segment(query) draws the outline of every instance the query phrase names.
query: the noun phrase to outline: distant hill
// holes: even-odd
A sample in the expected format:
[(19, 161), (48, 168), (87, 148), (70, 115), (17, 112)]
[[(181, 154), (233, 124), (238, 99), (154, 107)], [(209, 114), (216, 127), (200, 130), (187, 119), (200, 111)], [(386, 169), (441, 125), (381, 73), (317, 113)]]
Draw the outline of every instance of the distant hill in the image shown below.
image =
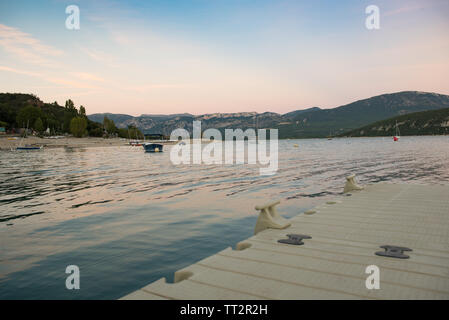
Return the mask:
[(160, 133), (168, 135), (176, 128), (183, 128), (192, 131), (192, 120), (202, 120), (202, 129), (215, 128), (222, 130), (226, 128), (240, 128), (244, 130), (248, 128), (279, 128), (279, 138), (302, 138), (325, 137), (329, 135), (335, 136), (374, 122), (405, 114), (421, 111), (449, 108), (449, 95), (412, 91), (404, 91), (376, 96), (331, 109), (321, 109), (316, 107), (303, 110), (298, 110), (284, 114), (269, 112), (262, 113), (248, 112), (223, 114), (219, 113), (203, 115), (180, 114), (174, 115), (143, 115), (136, 117), (126, 115), (104, 114), (95, 114), (87, 116), (92, 120), (101, 122), (105, 115), (112, 119), (119, 128), (124, 128), (130, 125), (135, 126), (146, 133)]
[(393, 136), (395, 133), (395, 126), (397, 122), (401, 136), (414, 135), (438, 135), (449, 134), (449, 108), (444, 109), (434, 110), (411, 113), (376, 122), (366, 126), (341, 134), (341, 136), (353, 137), (368, 136)]
[[(0, 93), (0, 123), (10, 130), (27, 127), (34, 130), (35, 122), (38, 117), (42, 122), (43, 130), (49, 128), (52, 133), (70, 133), (70, 121), (75, 117), (81, 116), (75, 107), (69, 108), (61, 106), (56, 102), (50, 103), (46, 103), (42, 101), (36, 96), (32, 94), (14, 93)], [(86, 119), (87, 125), (87, 130), (90, 135), (101, 136), (103, 132), (102, 126), (93, 121)], [(29, 112), (23, 117), (23, 121), (18, 121), (18, 116), (26, 107)]]
[(240, 113), (219, 113), (199, 115), (197, 116), (189, 114), (161, 115), (143, 115), (136, 117), (112, 114), (95, 114), (87, 116), (94, 121), (99, 121), (106, 116), (110, 119), (114, 121), (118, 128), (125, 128), (130, 125), (138, 128), (145, 133), (160, 133), (168, 136), (174, 129), (183, 128), (192, 133), (193, 121), (201, 121), (203, 130), (210, 128), (215, 128), (223, 131), (227, 128), (235, 129), (238, 128), (244, 129), (257, 127), (264, 128), (275, 127), (278, 123), (282, 122), (282, 116), (276, 113), (272, 113), (268, 112), (259, 114), (255, 112), (244, 112)]
[(401, 92), (381, 95), (366, 99), (357, 101), (346, 105), (335, 108), (298, 114), (293, 120), (293, 124), (285, 126), (279, 128), (285, 135), (295, 137), (323, 137), (327, 135), (337, 135), (342, 133), (371, 123), (377, 121), (408, 113), (420, 111), (439, 109), (449, 107), (449, 96), (432, 93), (428, 93), (412, 91)]
[(114, 123), (118, 124), (119, 123), (125, 123), (125, 122), (134, 118), (133, 116), (124, 114), (100, 113), (102, 114), (94, 114), (88, 115), (88, 118), (93, 121), (100, 123), (103, 123), (104, 117), (106, 117), (114, 121)]
[(318, 107), (313, 107), (311, 108), (299, 110), (297, 110), (284, 114), (283, 116), (288, 118), (292, 118), (300, 114), (302, 114), (308, 112), (318, 111), (323, 110)]

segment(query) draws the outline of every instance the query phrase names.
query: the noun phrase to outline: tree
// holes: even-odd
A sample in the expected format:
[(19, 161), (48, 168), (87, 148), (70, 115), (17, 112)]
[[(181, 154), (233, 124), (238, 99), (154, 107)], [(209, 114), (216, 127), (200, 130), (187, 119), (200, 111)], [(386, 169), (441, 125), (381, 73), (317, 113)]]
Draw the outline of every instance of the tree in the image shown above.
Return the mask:
[(107, 134), (113, 134), (117, 132), (118, 132), (118, 130), (113, 120), (111, 120), (105, 116), (103, 121), (104, 129), (106, 130)]
[(87, 119), (87, 129), (89, 136), (100, 137), (102, 137), (104, 132), (103, 127), (103, 125), (97, 122), (90, 121), (86, 116), (85, 119)]
[(86, 127), (87, 129), (87, 120), (83, 117), (76, 117), (72, 119), (70, 123), (70, 130), (72, 134), (76, 137), (81, 137), (87, 134)]
[(53, 118), (47, 118), (47, 127), (51, 130), (56, 131), (54, 130), (60, 126), (60, 125), (58, 120)]
[(74, 102), (70, 99), (68, 99), (65, 103), (65, 108), (72, 111), (72, 110), (76, 110), (75, 105), (74, 107)]
[(42, 121), (40, 117), (36, 119), (34, 123), (34, 128), (37, 132), (42, 133), (44, 130), (43, 122)]
[(104, 129), (96, 127), (98, 128), (94, 128), (89, 131), (89, 136), (96, 137), (102, 137), (103, 135), (103, 130)]
[(19, 127), (25, 127), (29, 125), (33, 125), (37, 119), (42, 117), (42, 113), (40, 109), (36, 107), (32, 106), (26, 106), (20, 110), (16, 118), (16, 121)]
[(79, 111), (79, 115), (82, 116), (86, 116), (86, 112), (85, 108), (81, 105)]
[(6, 125), (1, 125), (4, 127), (14, 127), (16, 120), (17, 113), (10, 107), (5, 103), (6, 104), (1, 104), (0, 102), (0, 119), (4, 122), (6, 122)]
[(127, 129), (123, 128), (119, 128), (118, 131), (118, 136), (121, 138), (129, 138), (129, 133)]
[(130, 139), (143, 139), (144, 135), (143, 134), (139, 129), (132, 125), (129, 125), (128, 128), (128, 135)]

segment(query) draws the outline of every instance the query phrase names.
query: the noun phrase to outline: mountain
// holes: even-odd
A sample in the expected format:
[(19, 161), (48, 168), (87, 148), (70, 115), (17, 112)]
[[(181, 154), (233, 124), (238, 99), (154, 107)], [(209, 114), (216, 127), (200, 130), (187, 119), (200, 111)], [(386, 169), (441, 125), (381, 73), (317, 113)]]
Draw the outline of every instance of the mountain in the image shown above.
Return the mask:
[(160, 133), (168, 135), (176, 128), (183, 128), (192, 131), (192, 120), (202, 120), (202, 130), (209, 128), (216, 128), (222, 131), (226, 128), (240, 128), (244, 130), (248, 128), (279, 128), (279, 138), (302, 138), (325, 137), (329, 135), (338, 135), (374, 122), (409, 113), (421, 111), (449, 108), (449, 95), (412, 91), (406, 91), (381, 95), (353, 102), (349, 104), (330, 109), (321, 109), (316, 107), (303, 110), (298, 110), (284, 114), (270, 112), (260, 113), (251, 112), (233, 113), (219, 113), (200, 115), (183, 114), (171, 115), (143, 115), (136, 117), (126, 115), (106, 114), (95, 114), (87, 116), (92, 120), (101, 122), (105, 115), (112, 119), (119, 128), (124, 128), (130, 125), (136, 126), (146, 133)]
[(307, 109), (297, 110), (284, 114), (284, 117), (292, 118), (300, 114), (306, 113), (307, 112), (318, 111), (323, 110), (318, 107), (312, 107)]
[(324, 109), (317, 111), (302, 113), (294, 117), (292, 124), (278, 128), (287, 136), (298, 137), (323, 137), (327, 135), (337, 135), (342, 133), (371, 123), (377, 121), (382, 120), (396, 116), (413, 112), (445, 108), (449, 108), (449, 96), (432, 93), (428, 93), (412, 91), (407, 91), (382, 95), (358, 101), (332, 109)]
[(182, 128), (192, 132), (193, 125), (193, 121), (201, 121), (202, 129), (215, 128), (223, 132), (225, 128), (235, 129), (239, 128), (244, 129), (257, 127), (262, 128), (273, 127), (282, 122), (283, 118), (280, 114), (268, 112), (259, 114), (255, 112), (243, 112), (239, 113), (218, 113), (199, 115), (184, 114), (166, 115), (143, 115), (136, 117), (112, 114), (95, 114), (87, 116), (94, 121), (102, 121), (105, 116), (114, 121), (118, 128), (125, 128), (128, 126), (134, 126), (146, 133), (160, 133), (168, 136), (174, 129)]
[(88, 118), (93, 121), (100, 123), (103, 123), (104, 117), (108, 117), (109, 119), (114, 121), (115, 124), (123, 123), (134, 118), (134, 117), (129, 115), (123, 114), (101, 113), (103, 114), (94, 114), (88, 115)]
[(396, 131), (395, 127), (397, 122), (400, 131), (400, 135), (404, 136), (411, 135), (436, 135), (449, 134), (449, 108), (442, 109), (411, 113), (376, 122), (366, 126), (341, 134), (341, 136), (349, 137), (372, 136), (393, 136)]

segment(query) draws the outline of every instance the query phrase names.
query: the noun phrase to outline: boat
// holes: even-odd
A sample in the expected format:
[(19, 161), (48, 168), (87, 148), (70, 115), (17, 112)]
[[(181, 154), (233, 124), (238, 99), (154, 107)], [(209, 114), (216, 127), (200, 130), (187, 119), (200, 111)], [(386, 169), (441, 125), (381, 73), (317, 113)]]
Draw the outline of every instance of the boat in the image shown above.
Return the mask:
[(16, 150), (40, 150), (44, 147), (40, 146), (25, 146), (21, 147), (16, 147)]
[(139, 141), (131, 141), (128, 143), (132, 146), (143, 146), (143, 144)]
[[(132, 146), (143, 146), (145, 142), (140, 141), (138, 136), (137, 134), (137, 130), (135, 133), (135, 139), (133, 140), (130, 139), (130, 131), (128, 127), (128, 131), (129, 145)], [(145, 140), (145, 135), (144, 138)]]
[(143, 147), (145, 151), (146, 152), (162, 152), (163, 150), (163, 146), (162, 144), (152, 143), (146, 143), (142, 145), (144, 146)]
[(23, 136), (22, 137), (20, 141), (19, 146), (16, 147), (16, 150), (19, 151), (35, 150), (39, 150), (43, 149), (43, 146), (27, 145), (22, 146), (22, 143), (24, 139), (27, 134), (28, 128), (28, 124), (30, 123), (27, 123), (26, 131), (25, 131)]
[(396, 131), (394, 137), (393, 135), (393, 140), (396, 141), (398, 141), (400, 138), (400, 133), (399, 128), (396, 120), (396, 126), (395, 124)]

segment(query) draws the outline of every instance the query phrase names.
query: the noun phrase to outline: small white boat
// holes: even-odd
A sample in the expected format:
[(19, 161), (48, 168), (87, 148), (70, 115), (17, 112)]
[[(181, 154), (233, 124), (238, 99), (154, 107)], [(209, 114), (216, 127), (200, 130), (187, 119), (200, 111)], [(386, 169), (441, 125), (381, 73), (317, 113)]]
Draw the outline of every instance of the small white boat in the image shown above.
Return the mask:
[(400, 137), (400, 133), (399, 128), (396, 120), (396, 126), (395, 124), (396, 130), (394, 137), (393, 135), (393, 140), (395, 141), (399, 141)]

